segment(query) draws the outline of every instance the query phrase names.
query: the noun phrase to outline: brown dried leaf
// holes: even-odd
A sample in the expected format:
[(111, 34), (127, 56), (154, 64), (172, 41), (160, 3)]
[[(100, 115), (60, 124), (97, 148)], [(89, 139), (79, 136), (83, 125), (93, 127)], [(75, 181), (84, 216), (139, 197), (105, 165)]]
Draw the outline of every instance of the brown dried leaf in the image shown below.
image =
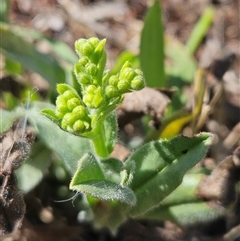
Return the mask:
[(11, 173), (12, 170), (16, 170), (22, 163), (25, 160), (28, 155), (30, 151), (30, 147), (33, 142), (34, 138), (33, 131), (30, 127), (27, 127), (23, 132), (23, 120), (19, 121), (16, 121), (11, 128), (11, 129), (6, 132), (2, 133), (0, 136), (0, 148), (2, 155), (1, 153), (0, 160), (0, 173)]
[(25, 204), (22, 195), (16, 187), (16, 182), (14, 176), (14, 172), (23, 162), (28, 156), (30, 151), (30, 147), (34, 140), (34, 135), (33, 130), (29, 127), (25, 127), (25, 120), (21, 120), (14, 123), (10, 130), (5, 132), (0, 135), (0, 148), (1, 152), (0, 159), (0, 237), (4, 235), (12, 232), (20, 227), (25, 213)]
[(131, 93), (124, 94), (124, 100), (121, 104), (117, 109), (118, 120), (119, 122), (119, 126), (122, 127), (134, 120), (139, 118), (145, 115), (149, 115), (153, 117), (154, 125), (158, 127), (160, 123), (159, 123), (165, 111), (167, 106), (170, 101), (169, 97), (162, 92), (152, 88), (146, 87), (139, 91), (135, 91)]

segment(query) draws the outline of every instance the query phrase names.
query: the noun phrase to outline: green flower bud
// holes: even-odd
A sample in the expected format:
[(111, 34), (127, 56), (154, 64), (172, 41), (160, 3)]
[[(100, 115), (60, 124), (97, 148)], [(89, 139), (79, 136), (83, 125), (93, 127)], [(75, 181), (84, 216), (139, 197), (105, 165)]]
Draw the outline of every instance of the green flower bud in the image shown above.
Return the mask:
[(56, 108), (57, 112), (56, 115), (59, 119), (60, 118), (66, 113), (69, 112), (67, 105), (67, 101), (64, 96), (61, 95), (57, 97), (56, 104)]
[(137, 75), (143, 76), (143, 72), (139, 69), (135, 69), (136, 76)]
[(135, 77), (131, 82), (131, 89), (136, 90), (140, 90), (144, 88), (145, 84), (145, 82), (143, 76), (139, 76), (139, 75)]
[(124, 71), (124, 69), (128, 68), (132, 68), (132, 66), (130, 62), (128, 61), (126, 61), (122, 67), (120, 71), (120, 72)]
[(77, 133), (81, 134), (82, 133), (88, 131), (92, 130), (91, 129), (90, 127), (91, 127), (89, 123), (85, 121), (78, 120), (74, 123), (73, 128), (74, 132)]
[(119, 77), (120, 80), (118, 84), (118, 88), (122, 93), (126, 93), (132, 90), (139, 90), (145, 87), (145, 83), (142, 71), (138, 69), (134, 69), (132, 68), (130, 63), (126, 62), (122, 68), (120, 72)]
[(68, 113), (64, 115), (62, 121), (61, 120), (61, 125), (62, 129), (67, 130), (67, 127), (70, 126), (71, 128), (75, 121), (75, 117), (72, 113)]
[(60, 112), (64, 114), (68, 112), (69, 111), (67, 105), (64, 103), (59, 103), (61, 104), (57, 105), (56, 109), (59, 113)]
[(94, 94), (97, 88), (95, 85), (90, 85), (86, 88), (85, 93), (88, 94)]
[(129, 67), (124, 69), (120, 72), (119, 79), (126, 79), (130, 81), (136, 76), (136, 74), (133, 68), (129, 68)]
[(79, 59), (78, 63), (75, 63), (79, 66), (85, 67), (90, 61), (88, 57), (87, 56), (83, 56)]
[(83, 102), (90, 108), (99, 108), (103, 101), (102, 90), (100, 86), (98, 87), (97, 87), (93, 85), (89, 85), (84, 92), (83, 98)]
[(103, 100), (104, 100), (102, 95), (102, 91), (101, 87), (98, 87), (94, 94), (95, 94), (93, 99), (92, 104), (93, 108), (99, 108), (103, 102)]
[(110, 77), (108, 83), (110, 84), (108, 85), (117, 86), (118, 82), (119, 82), (119, 78), (115, 75), (114, 75)]
[(82, 72), (82, 71), (84, 67), (84, 66), (79, 63), (76, 63), (74, 66), (74, 71), (75, 75), (77, 75)]
[(76, 132), (82, 134), (80, 133), (84, 132), (85, 128), (84, 122), (80, 120), (77, 120), (74, 124), (73, 126), (73, 130)]
[(117, 86), (120, 92), (123, 93), (129, 92), (130, 88), (130, 82), (126, 79), (122, 79), (119, 81)]
[(99, 39), (95, 37), (92, 37), (87, 40), (94, 46), (97, 47), (98, 43), (99, 45), (100, 40)]
[(81, 101), (77, 98), (71, 98), (71, 99), (67, 101), (67, 106), (69, 110), (73, 110), (75, 107), (81, 104)]
[[(99, 41), (98, 44), (95, 45), (94, 55), (92, 56), (90, 57), (92, 57), (92, 61), (95, 63), (96, 63), (100, 62), (102, 57), (104, 56), (102, 55), (106, 55), (106, 53), (104, 49), (106, 43), (106, 39), (103, 39), (100, 41), (97, 39)], [(91, 39), (90, 40), (91, 42)]]
[(66, 100), (68, 100), (72, 98), (79, 97), (77, 96), (76, 95), (76, 94), (70, 90), (65, 91), (62, 95)]
[(116, 97), (119, 95), (118, 90), (115, 86), (109, 85), (108, 85), (105, 90), (105, 96), (109, 99)]
[(86, 65), (86, 72), (92, 76), (95, 76), (97, 74), (97, 70), (98, 70), (96, 65), (92, 63), (88, 63), (90, 64)]
[(94, 94), (93, 94), (87, 93), (89, 94), (85, 94), (83, 97), (83, 101), (85, 105), (91, 108), (91, 104), (94, 97)]
[(63, 94), (65, 91), (70, 90), (69, 87), (72, 88), (66, 84), (58, 84), (57, 87), (57, 91), (59, 94)]
[(64, 105), (66, 106), (67, 104), (67, 100), (63, 95), (59, 95), (56, 100), (56, 104), (57, 106)]
[(76, 98), (80, 98), (76, 90), (70, 86), (66, 84), (58, 84), (57, 86), (57, 90), (59, 94), (63, 96), (66, 100), (66, 101), (71, 98), (76, 97)]
[(71, 108), (73, 107), (73, 104), (78, 103), (78, 105), (73, 108), (72, 111), (64, 114), (61, 112), (58, 113), (56, 110), (56, 115), (59, 116), (61, 116), (61, 128), (64, 130), (66, 130), (74, 134), (80, 134), (87, 130), (88, 132), (91, 127), (91, 119), (88, 115), (87, 109), (83, 106), (82, 107), (80, 100), (78, 99), (73, 99), (75, 98), (68, 100), (68, 104), (71, 105), (72, 105)]
[(80, 57), (86, 55), (86, 56), (90, 56), (93, 52), (95, 48), (95, 47), (89, 40), (85, 39), (80, 39), (75, 42), (75, 47), (76, 51), (79, 56)]
[(91, 75), (84, 73), (80, 73), (82, 74), (77, 75), (78, 83), (80, 84), (87, 85), (92, 83), (92, 80)]
[(87, 111), (84, 106), (78, 105), (80, 106), (78, 106), (74, 108), (72, 113), (74, 114), (77, 119), (88, 119), (85, 117), (88, 117)]

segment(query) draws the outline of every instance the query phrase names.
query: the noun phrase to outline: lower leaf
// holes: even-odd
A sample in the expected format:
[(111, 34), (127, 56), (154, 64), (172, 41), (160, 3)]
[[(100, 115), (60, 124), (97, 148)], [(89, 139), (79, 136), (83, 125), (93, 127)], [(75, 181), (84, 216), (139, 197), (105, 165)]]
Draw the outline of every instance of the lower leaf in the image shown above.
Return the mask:
[(144, 218), (148, 219), (157, 220), (168, 220), (176, 223), (180, 225), (189, 225), (193, 224), (195, 225), (200, 223), (204, 223), (212, 221), (217, 218), (220, 217), (226, 213), (226, 209), (222, 206), (212, 207), (206, 203), (202, 201), (198, 201), (198, 202), (189, 203), (185, 203), (177, 205), (169, 206), (161, 206), (148, 212)]
[(129, 205), (134, 206), (136, 203), (136, 198), (134, 193), (128, 188), (106, 180), (90, 180), (85, 182), (73, 185), (71, 185), (70, 189), (87, 194), (88, 195), (95, 197), (102, 200), (108, 200), (117, 201), (129, 204)]
[(137, 205), (133, 207), (130, 213), (130, 216), (135, 217), (141, 215), (159, 205), (163, 199), (164, 199), (175, 189), (181, 184), (185, 172), (191, 168), (205, 156), (212, 139), (212, 135), (207, 133), (202, 133), (191, 138), (183, 136), (178, 136), (169, 140), (160, 140), (147, 144), (135, 152), (126, 162), (126, 167), (135, 161), (136, 166), (133, 180), (129, 187), (132, 188), (137, 198)]

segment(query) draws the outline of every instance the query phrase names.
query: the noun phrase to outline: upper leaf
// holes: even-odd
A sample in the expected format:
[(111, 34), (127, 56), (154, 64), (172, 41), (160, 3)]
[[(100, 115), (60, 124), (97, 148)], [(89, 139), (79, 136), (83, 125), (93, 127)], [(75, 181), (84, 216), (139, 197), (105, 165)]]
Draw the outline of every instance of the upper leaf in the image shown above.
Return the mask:
[(64, 69), (58, 61), (51, 56), (46, 54), (41, 53), (31, 44), (26, 41), (14, 32), (13, 32), (10, 26), (11, 25), (0, 23), (1, 39), (1, 50), (4, 54), (6, 56), (10, 59), (20, 62), (24, 66), (38, 73), (48, 81), (53, 88), (55, 87), (56, 83), (63, 82), (69, 73)]
[(164, 66), (164, 33), (162, 19), (160, 6), (159, 1), (155, 1), (153, 5), (149, 10), (145, 18), (144, 23), (144, 27), (141, 34), (140, 55), (141, 66), (145, 77), (146, 78), (147, 86), (152, 87), (166, 87), (165, 79)]

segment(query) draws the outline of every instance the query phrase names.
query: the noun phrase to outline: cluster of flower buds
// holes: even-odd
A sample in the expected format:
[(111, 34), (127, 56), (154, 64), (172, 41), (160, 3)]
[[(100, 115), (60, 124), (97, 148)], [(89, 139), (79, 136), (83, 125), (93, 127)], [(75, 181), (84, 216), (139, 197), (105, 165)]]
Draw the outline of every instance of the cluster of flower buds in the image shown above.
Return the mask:
[(76, 41), (75, 46), (76, 51), (79, 56), (79, 61), (74, 66), (74, 72), (77, 80), (80, 85), (81, 97), (79, 95), (77, 91), (67, 84), (59, 84), (57, 88), (59, 95), (56, 102), (56, 109), (54, 113), (49, 111), (44, 113), (50, 118), (60, 123), (61, 128), (72, 133), (79, 135), (93, 130), (98, 123), (99, 119), (105, 116), (104, 114), (113, 110), (123, 100), (123, 94), (135, 90), (139, 90), (143, 88), (145, 84), (142, 72), (137, 69), (133, 69), (129, 62), (125, 63), (117, 75), (111, 75), (107, 72), (105, 72), (106, 60), (106, 53), (104, 47), (105, 47), (106, 39), (100, 40), (97, 38), (92, 38), (88, 39), (80, 39)]
[(104, 100), (103, 94), (102, 83), (103, 74), (106, 62), (106, 53), (104, 49), (105, 43), (106, 43), (106, 39), (101, 40), (101, 41), (97, 38), (92, 38), (88, 39), (80, 39), (75, 43), (75, 47), (76, 51), (80, 58), (78, 62), (74, 65), (74, 71), (79, 84), (81, 85), (83, 100), (84, 104), (89, 108), (93, 109), (97, 109), (103, 104)]
[(133, 69), (130, 63), (128, 62), (125, 63), (118, 74), (110, 76), (110, 78), (105, 78), (104, 73), (104, 69), (106, 62), (106, 54), (104, 48), (106, 41), (105, 39), (101, 40), (94, 38), (87, 39), (81, 39), (76, 41), (75, 45), (76, 51), (81, 59), (75, 65), (74, 71), (78, 81), (82, 88), (83, 98), (83, 102), (90, 108), (96, 109), (104, 104), (109, 103), (111, 99), (115, 98), (120, 97), (125, 93), (130, 92), (134, 90), (139, 90), (143, 88), (145, 84), (142, 72), (138, 69)]
[(145, 85), (144, 78), (141, 70), (132, 68), (130, 63), (126, 62), (123, 66), (120, 71), (117, 75), (114, 75), (109, 78), (108, 83), (105, 89), (105, 94), (108, 99), (110, 99), (126, 93), (130, 92), (134, 90), (138, 90), (142, 89)]
[(68, 85), (64, 84), (60, 84), (57, 86), (57, 90), (60, 95), (57, 97), (56, 104), (56, 109), (55, 114), (58, 120), (60, 120), (60, 124), (62, 129), (75, 134), (80, 134), (91, 130), (91, 119), (88, 114), (87, 110), (83, 104), (81, 99), (77, 92), (71, 87)]

